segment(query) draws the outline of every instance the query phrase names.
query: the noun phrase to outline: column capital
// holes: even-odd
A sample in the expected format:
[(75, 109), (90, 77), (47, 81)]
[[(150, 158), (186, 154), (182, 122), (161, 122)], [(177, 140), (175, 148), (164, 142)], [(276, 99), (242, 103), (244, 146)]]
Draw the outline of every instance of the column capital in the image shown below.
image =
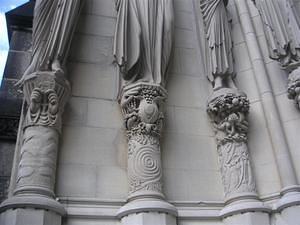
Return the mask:
[(69, 83), (62, 73), (58, 73), (54, 71), (38, 71), (26, 77), (22, 83), (24, 95), (26, 101), (28, 105), (28, 111), (26, 116), (24, 129), (31, 126), (38, 126), (51, 127), (55, 129), (60, 133), (61, 127), (61, 117), (64, 110), (64, 107), (70, 95), (71, 88)]

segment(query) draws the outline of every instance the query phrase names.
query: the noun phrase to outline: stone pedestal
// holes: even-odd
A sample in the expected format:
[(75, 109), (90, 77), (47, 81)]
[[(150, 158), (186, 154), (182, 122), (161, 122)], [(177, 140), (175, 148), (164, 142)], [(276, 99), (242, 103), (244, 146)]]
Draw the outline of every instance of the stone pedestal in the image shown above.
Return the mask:
[(129, 188), (128, 203), (119, 210), (118, 215), (123, 224), (137, 225), (152, 224), (162, 225), (171, 224), (176, 225), (176, 220), (177, 212), (176, 208), (164, 200), (162, 188), (162, 167), (161, 160), (160, 137), (163, 125), (163, 107), (167, 94), (166, 90), (162, 87), (158, 85), (145, 83), (137, 83), (124, 88), (122, 92), (122, 97), (120, 103), (124, 118), (128, 141), (128, 172)]
[(225, 225), (270, 225), (269, 215), (265, 213), (259, 212), (246, 212), (248, 213), (239, 214), (225, 218), (223, 221)]
[(27, 208), (25, 209), (19, 208), (17, 209), (12, 209), (8, 210), (3, 214), (0, 215), (0, 224), (7, 225), (61, 225), (61, 215), (58, 214), (54, 212), (46, 210), (36, 209)]
[(122, 220), (121, 220), (123, 225), (175, 225), (176, 223), (176, 217), (173, 216), (168, 214), (156, 212), (146, 212), (142, 213), (132, 214), (122, 218)]
[(19, 155), (19, 160), (17, 166), (17, 173), (13, 196), (2, 203), (0, 207), (1, 218), (5, 223), (2, 224), (58, 225), (61, 224), (61, 218), (65, 213), (65, 209), (60, 203), (55, 200), (54, 188), (55, 184), (57, 156), (59, 143), (59, 137), (61, 129), (61, 119), (64, 107), (70, 93), (70, 85), (61, 73), (49, 71), (33, 73), (25, 79), (23, 86), (24, 94), (28, 110), (25, 118), (21, 145)]
[(299, 186), (294, 186), (286, 188), (281, 192), (282, 197), (275, 206), (275, 209), (277, 212), (274, 217), (275, 222), (273, 223), (276, 225), (300, 225), (300, 197)]

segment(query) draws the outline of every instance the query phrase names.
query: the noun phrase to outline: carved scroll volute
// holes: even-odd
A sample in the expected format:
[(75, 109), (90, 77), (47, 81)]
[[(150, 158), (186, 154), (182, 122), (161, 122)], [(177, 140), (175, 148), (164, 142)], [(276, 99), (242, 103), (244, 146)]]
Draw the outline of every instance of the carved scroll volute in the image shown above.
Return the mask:
[(163, 125), (163, 105), (167, 95), (165, 90), (161, 87), (157, 85), (150, 85), (146, 83), (140, 83), (124, 89), (121, 101), (120, 102), (124, 118), (126, 131), (128, 139), (128, 163), (129, 193), (129, 198), (134, 198), (144, 196), (156, 196), (163, 197), (162, 190), (162, 173), (161, 158), (160, 145), (159, 141)]

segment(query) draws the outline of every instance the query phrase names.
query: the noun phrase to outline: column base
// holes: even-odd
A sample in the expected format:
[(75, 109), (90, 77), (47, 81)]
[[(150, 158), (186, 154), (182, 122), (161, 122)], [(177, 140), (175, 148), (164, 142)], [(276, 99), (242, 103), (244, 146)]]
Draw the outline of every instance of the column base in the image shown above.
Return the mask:
[(62, 216), (54, 212), (46, 210), (41, 209), (23, 208), (20, 208), (16, 209), (10, 209), (0, 214), (0, 224), (7, 225), (61, 225), (62, 223)]
[(285, 208), (282, 212), (275, 215), (275, 220), (274, 225), (300, 225), (300, 206), (290, 206), (292, 207)]
[(224, 219), (223, 222), (226, 225), (270, 225), (270, 219), (268, 213), (258, 212), (246, 212), (248, 213), (244, 213), (231, 216)]
[(121, 219), (122, 218), (132, 214), (145, 213), (153, 212), (154, 213), (162, 213), (169, 214), (175, 217), (178, 215), (177, 210), (174, 206), (167, 202), (163, 200), (159, 199), (152, 199), (148, 198), (150, 199), (137, 199), (129, 202), (122, 207), (120, 209), (117, 214), (117, 217)]
[[(264, 205), (261, 201), (253, 199), (243, 199), (245, 200), (241, 200), (235, 201), (227, 205), (221, 210), (220, 215), (221, 217), (225, 219), (227, 217), (237, 215), (244, 213), (250, 213), (258, 212), (266, 214), (268, 217), (268, 213), (271, 213), (272, 209), (267, 206)], [(252, 215), (251, 213), (251, 217), (253, 217)]]
[(275, 217), (275, 225), (300, 225), (300, 197), (299, 186), (292, 186), (294, 187), (290, 187), (286, 188), (281, 192), (283, 196), (282, 197), (277, 204), (275, 209), (278, 213)]
[(176, 225), (176, 217), (173, 215), (165, 213), (153, 212), (143, 212), (141, 213), (137, 213), (128, 215), (122, 218), (121, 221), (122, 225)]
[(0, 213), (12, 209), (24, 208), (35, 209), (41, 209), (51, 211), (60, 215), (63, 216), (67, 213), (66, 212), (63, 206), (57, 201), (53, 199), (46, 196), (32, 195), (21, 195), (19, 196), (14, 196), (4, 201), (0, 206)]
[(293, 187), (288, 187), (282, 190), (281, 195), (282, 193), (282, 197), (279, 201), (276, 206), (276, 211), (280, 212), (284, 210), (289, 207), (300, 205), (300, 187), (298, 186), (291, 186)]

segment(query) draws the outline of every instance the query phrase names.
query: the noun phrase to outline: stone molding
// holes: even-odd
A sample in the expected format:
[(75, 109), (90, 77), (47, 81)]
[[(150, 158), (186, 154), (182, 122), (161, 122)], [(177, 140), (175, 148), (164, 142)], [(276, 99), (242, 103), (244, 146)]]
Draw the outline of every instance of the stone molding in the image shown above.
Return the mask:
[[(178, 214), (178, 218), (190, 220), (194, 219), (199, 220), (217, 220), (233, 215), (248, 212), (256, 212), (277, 213), (278, 211), (274, 208), (272, 206), (280, 201), (280, 197), (278, 193), (276, 194), (257, 199), (253, 197), (251, 201), (247, 200), (242, 201), (244, 204), (234, 204), (229, 207), (225, 206), (225, 202), (219, 201), (169, 201), (175, 208)], [(65, 206), (69, 218), (96, 219), (118, 219), (121, 208), (126, 205), (126, 200), (114, 200), (116, 201), (91, 198), (62, 197), (61, 197), (58, 202)]]
[(150, 199), (139, 199), (135, 201), (130, 202), (123, 206), (117, 213), (117, 217), (120, 219), (131, 214), (146, 212), (155, 212), (164, 213), (172, 215), (176, 217), (178, 216), (178, 213), (176, 207), (165, 201), (157, 199), (153, 199), (149, 198)]

